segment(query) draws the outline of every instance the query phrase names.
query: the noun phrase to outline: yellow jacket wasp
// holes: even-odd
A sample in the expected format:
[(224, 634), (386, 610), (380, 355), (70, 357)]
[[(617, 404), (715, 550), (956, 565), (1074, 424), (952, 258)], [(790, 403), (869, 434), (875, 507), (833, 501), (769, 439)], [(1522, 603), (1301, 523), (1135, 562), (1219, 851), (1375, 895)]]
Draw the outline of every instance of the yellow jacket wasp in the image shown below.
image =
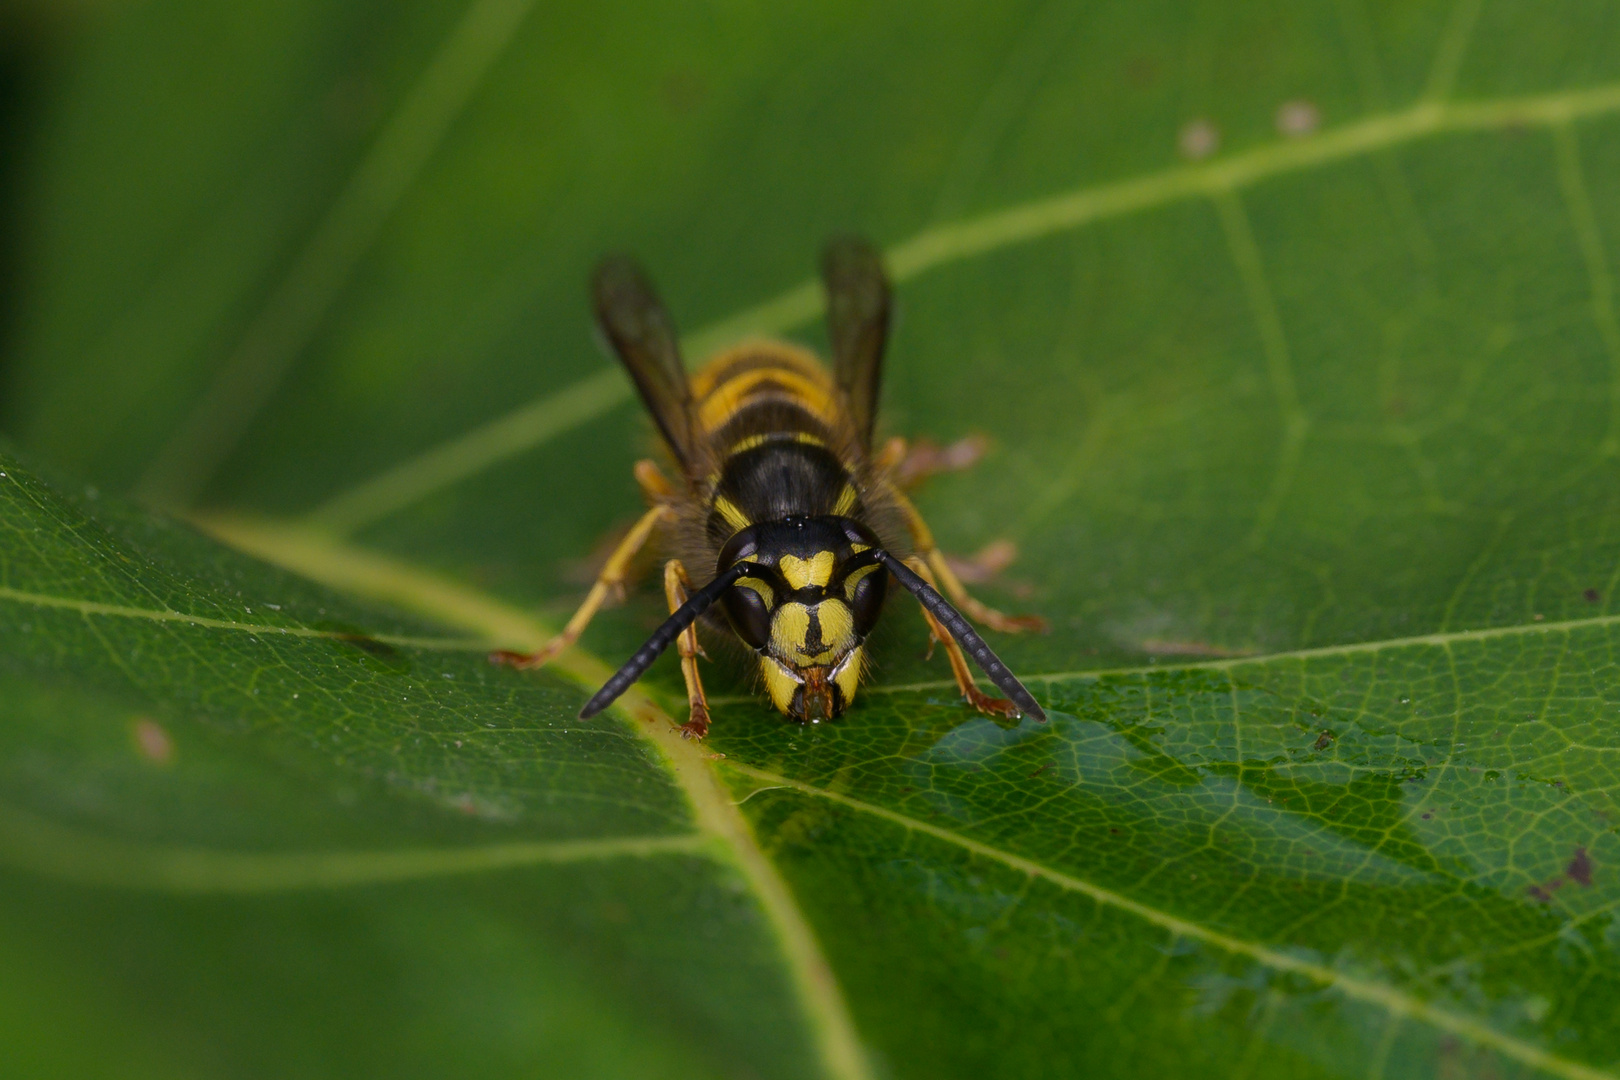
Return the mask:
[[(755, 654), (765, 689), (778, 710), (803, 723), (835, 718), (852, 703), (867, 665), (865, 642), (880, 613), (890, 575), (918, 599), (934, 637), (946, 650), (957, 686), (972, 705), (992, 715), (1045, 717), (1041, 707), (956, 608), (998, 631), (1041, 628), (1038, 617), (1007, 617), (972, 598), (935, 545), (929, 528), (896, 481), (906, 444), (895, 438), (874, 454), (872, 437), (891, 307), (891, 290), (877, 253), (862, 240), (847, 238), (829, 243), (822, 260), (833, 371), (804, 348), (777, 341), (751, 342), (721, 353), (690, 378), (679, 354), (674, 326), (641, 270), (627, 258), (605, 259), (593, 276), (592, 293), (598, 326), (632, 378), (681, 476), (672, 484), (652, 461), (638, 461), (634, 472), (651, 506), (612, 553), (585, 600), (559, 635), (535, 654), (497, 653), (491, 659), (521, 667), (538, 667), (574, 643), (604, 602), (621, 588), (630, 562), (656, 529), (666, 531), (676, 556), (665, 564), (664, 584), (671, 615), (584, 707), (581, 718), (597, 714), (634, 683), (672, 642), (677, 646), (691, 708), (683, 733), (697, 739), (708, 733), (709, 713), (696, 662), (699, 653), (694, 624), (717, 604), (723, 619), (708, 619), (728, 629)], [(991, 698), (976, 687), (964, 651), (1008, 698)]]

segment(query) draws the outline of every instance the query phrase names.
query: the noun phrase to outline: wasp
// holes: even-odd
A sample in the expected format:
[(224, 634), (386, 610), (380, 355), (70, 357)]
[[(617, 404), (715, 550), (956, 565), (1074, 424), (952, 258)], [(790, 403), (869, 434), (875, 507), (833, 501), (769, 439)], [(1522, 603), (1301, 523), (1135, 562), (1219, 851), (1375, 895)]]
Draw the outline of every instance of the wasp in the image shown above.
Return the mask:
[[(691, 711), (682, 734), (701, 739), (710, 727), (710, 715), (696, 660), (702, 654), (694, 627), (700, 619), (733, 635), (753, 653), (760, 681), (777, 710), (798, 721), (813, 723), (838, 717), (851, 705), (870, 663), (866, 644), (882, 610), (891, 577), (916, 598), (966, 700), (987, 714), (1045, 720), (1041, 706), (962, 615), (1002, 632), (1041, 628), (1038, 617), (1007, 617), (970, 596), (898, 480), (907, 444), (895, 438), (874, 451), (874, 426), (893, 295), (879, 255), (867, 242), (850, 236), (829, 242), (821, 258), (832, 371), (807, 349), (780, 341), (756, 341), (725, 350), (689, 377), (673, 323), (642, 270), (629, 257), (609, 257), (598, 266), (590, 286), (598, 329), (631, 377), (680, 478), (672, 483), (653, 460), (638, 461), (633, 472), (650, 506), (613, 551), (582, 604), (559, 634), (534, 654), (496, 653), (491, 659), (525, 668), (540, 666), (576, 642), (602, 605), (622, 592), (631, 561), (655, 533), (663, 532), (672, 550), (662, 575), (670, 616), (581, 709), (581, 719), (597, 714), (633, 684), (672, 643), (677, 647)], [(969, 655), (1007, 698), (995, 698), (979, 690), (967, 661)]]

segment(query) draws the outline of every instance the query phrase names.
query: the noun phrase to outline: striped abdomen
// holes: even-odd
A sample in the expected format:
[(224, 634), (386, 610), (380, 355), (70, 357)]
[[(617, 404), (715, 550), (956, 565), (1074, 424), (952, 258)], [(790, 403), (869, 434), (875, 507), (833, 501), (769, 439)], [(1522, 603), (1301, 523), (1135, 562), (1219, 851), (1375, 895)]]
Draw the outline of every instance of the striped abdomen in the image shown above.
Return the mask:
[(852, 474), (859, 464), (859, 447), (839, 394), (825, 370), (809, 353), (782, 343), (749, 345), (719, 356), (692, 379), (694, 410), (700, 439), (709, 447), (713, 466), (705, 484), (710, 512), (707, 528), (710, 538), (718, 543), (749, 525), (799, 516), (856, 515), (862, 507)]

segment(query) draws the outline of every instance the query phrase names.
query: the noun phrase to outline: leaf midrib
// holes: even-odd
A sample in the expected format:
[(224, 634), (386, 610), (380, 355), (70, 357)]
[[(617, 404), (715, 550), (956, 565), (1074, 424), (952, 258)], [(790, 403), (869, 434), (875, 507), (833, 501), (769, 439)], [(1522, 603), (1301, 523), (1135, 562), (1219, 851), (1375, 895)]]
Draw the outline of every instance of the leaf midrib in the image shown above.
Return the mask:
[(484, 641), (459, 638), (407, 636), (382, 633), (358, 635), (352, 632), (314, 628), (306, 626), (252, 623), (191, 614), (168, 609), (148, 609), (75, 598), (61, 597), (0, 586), (0, 599), (31, 606), (70, 610), (83, 615), (142, 619), (268, 636), (284, 636), (349, 641), (362, 637), (367, 641), (428, 651), (462, 651), (485, 650), (489, 646)]
[(81, 885), (185, 894), (254, 894), (343, 888), (536, 866), (622, 858), (647, 858), (670, 854), (713, 855), (714, 839), (701, 833), (412, 848), (355, 850), (235, 851), (201, 847), (149, 844), (119, 839), (55, 823), (15, 807), (0, 805), (0, 860), (28, 872)]

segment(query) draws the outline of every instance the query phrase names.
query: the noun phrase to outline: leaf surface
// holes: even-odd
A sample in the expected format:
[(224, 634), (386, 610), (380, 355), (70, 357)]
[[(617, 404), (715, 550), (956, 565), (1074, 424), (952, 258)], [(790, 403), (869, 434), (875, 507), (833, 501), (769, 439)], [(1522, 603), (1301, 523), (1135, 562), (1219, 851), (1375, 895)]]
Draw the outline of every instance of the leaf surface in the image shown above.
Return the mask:
[[(1610, 6), (1566, 1), (1529, 15), (1505, 3), (774, 8), (602, 5), (578, 13), (510, 1), (212, 11), (176, 0), (124, 11), (81, 50), (39, 139), (31, 293), (4, 419), (30, 461), (193, 513), (229, 545), (7, 462), (0, 490), (0, 796), (6, 1041), (82, 1072), (322, 1074), (795, 1075), (1611, 1076), (1620, 1071), (1615, 594), (1620, 572), (1620, 336), (1612, 275), (1620, 228), (1620, 71)], [(668, 735), (680, 678), (666, 659), (626, 715), (574, 720), (586, 691), (661, 618), (655, 588), (604, 614), (556, 671), (491, 670), (484, 649), (535, 646), (579, 601), (595, 544), (639, 509), (629, 467), (650, 439), (623, 380), (590, 346), (582, 283), (603, 250), (641, 252), (687, 335), (689, 359), (751, 332), (820, 339), (809, 273), (823, 237), (855, 227), (887, 247), (900, 301), (881, 427), (942, 442), (983, 432), (991, 449), (975, 469), (930, 480), (918, 502), (952, 551), (1012, 539), (1021, 557), (980, 591), (995, 605), (1046, 615), (1051, 634), (994, 643), (1049, 706), (1049, 724), (997, 725), (962, 708), (914, 613), (896, 602), (878, 634), (875, 682), (840, 723), (796, 729), (754, 701), (742, 666), (715, 650), (713, 758)]]

